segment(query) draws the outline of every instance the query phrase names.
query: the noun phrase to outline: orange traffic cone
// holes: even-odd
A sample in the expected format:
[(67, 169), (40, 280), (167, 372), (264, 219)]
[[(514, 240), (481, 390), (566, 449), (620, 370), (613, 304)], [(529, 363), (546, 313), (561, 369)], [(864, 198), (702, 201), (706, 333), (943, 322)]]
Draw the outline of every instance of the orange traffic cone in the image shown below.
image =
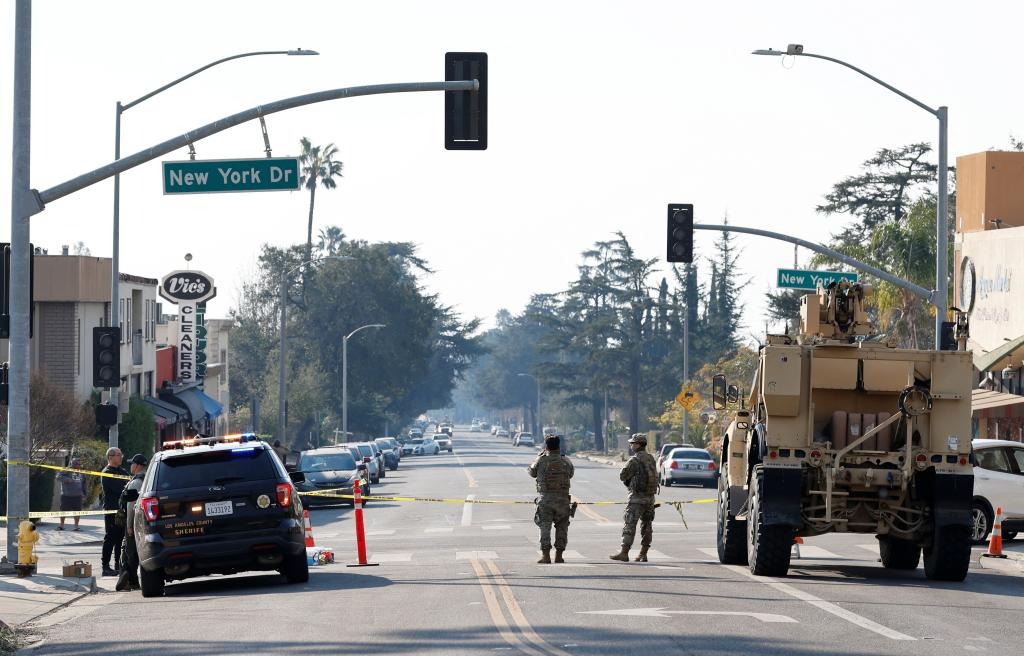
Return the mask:
[(801, 558), (800, 553), (800, 547), (804, 542), (801, 536), (794, 536), (793, 543), (793, 551), (794, 551), (793, 555), (797, 558)]
[(989, 549), (987, 553), (983, 554), (984, 557), (997, 558), (1008, 558), (1002, 551), (1002, 508), (997, 506), (995, 518), (990, 538)]
[(315, 547), (315, 544), (310, 521), (308, 509), (304, 509), (304, 520), (305, 542), (305, 547)]

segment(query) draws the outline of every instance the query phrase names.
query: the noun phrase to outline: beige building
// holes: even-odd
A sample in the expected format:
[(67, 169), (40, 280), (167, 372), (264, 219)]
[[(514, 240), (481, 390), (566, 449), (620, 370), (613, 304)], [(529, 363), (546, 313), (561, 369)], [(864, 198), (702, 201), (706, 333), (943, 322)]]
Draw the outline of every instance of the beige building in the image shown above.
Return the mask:
[(975, 398), (976, 437), (998, 437), (1021, 440), (1024, 427), (1024, 398), (1022, 394), (1022, 370), (1024, 366), (1024, 279), (1020, 278), (1024, 271), (1024, 152), (987, 151), (957, 158), (957, 194), (954, 269), (955, 305), (966, 310), (971, 304), (969, 348), (973, 351), (980, 382)]
[[(110, 316), (111, 259), (85, 256), (39, 254), (34, 256), (34, 294), (33, 337), (31, 341), (31, 371), (43, 374), (52, 382), (70, 391), (83, 402), (89, 399), (92, 392), (92, 331), (94, 327), (108, 325)], [(121, 273), (119, 305), (122, 330), (121, 363), (122, 392), (141, 397), (152, 395), (154, 391), (157, 301), (157, 280)], [(5, 353), (8, 345), (5, 339), (0, 346)]]

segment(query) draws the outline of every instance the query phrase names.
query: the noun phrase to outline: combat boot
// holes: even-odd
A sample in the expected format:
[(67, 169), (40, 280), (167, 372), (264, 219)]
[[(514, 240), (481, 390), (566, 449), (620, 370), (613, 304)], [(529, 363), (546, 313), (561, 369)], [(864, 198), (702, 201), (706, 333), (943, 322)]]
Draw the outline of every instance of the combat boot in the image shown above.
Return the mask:
[(546, 549), (541, 551), (542, 555), (541, 558), (536, 562), (539, 564), (551, 564), (550, 549)]
[(564, 549), (556, 549), (554, 563), (564, 563), (563, 554)]
[(636, 558), (635, 557), (635, 562), (648, 562), (648, 546), (642, 546), (640, 551)]
[(617, 554), (610, 555), (610, 559), (619, 561), (624, 562), (629, 562), (629, 548), (624, 546), (623, 546)]

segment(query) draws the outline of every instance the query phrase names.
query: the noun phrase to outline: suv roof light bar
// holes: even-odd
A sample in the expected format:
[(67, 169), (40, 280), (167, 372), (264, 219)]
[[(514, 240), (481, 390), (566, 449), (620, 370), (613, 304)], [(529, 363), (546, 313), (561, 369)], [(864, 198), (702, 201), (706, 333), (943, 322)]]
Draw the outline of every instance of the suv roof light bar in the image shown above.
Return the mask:
[(238, 443), (255, 442), (260, 440), (259, 436), (254, 433), (243, 433), (219, 436), (201, 436), (196, 437), (164, 442), (161, 450), (183, 449), (189, 447), (204, 445), (212, 446), (217, 444), (226, 443)]

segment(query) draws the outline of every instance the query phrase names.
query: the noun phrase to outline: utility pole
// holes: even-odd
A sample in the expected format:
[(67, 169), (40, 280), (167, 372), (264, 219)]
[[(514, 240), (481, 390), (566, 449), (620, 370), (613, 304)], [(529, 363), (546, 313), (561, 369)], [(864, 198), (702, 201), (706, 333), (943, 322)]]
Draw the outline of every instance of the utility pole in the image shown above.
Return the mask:
[[(684, 317), (683, 326), (683, 389), (685, 390), (689, 381), (689, 372), (688, 368), (689, 362), (689, 325), (688, 308), (687, 310), (687, 316)], [(683, 425), (682, 438), (684, 443), (689, 443), (688, 437), (689, 435), (689, 415), (688, 410), (684, 406), (683, 419)]]

